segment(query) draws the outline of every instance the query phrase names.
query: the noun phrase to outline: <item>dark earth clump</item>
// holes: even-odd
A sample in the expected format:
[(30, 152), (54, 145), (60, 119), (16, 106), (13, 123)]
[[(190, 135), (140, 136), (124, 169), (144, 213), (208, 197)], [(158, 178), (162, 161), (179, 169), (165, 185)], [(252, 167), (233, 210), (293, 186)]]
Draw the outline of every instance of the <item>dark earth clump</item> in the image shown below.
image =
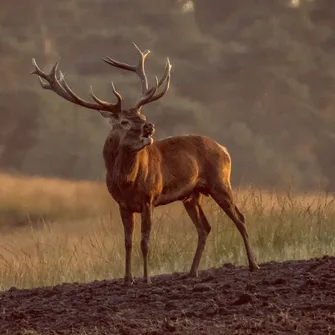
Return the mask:
[(221, 268), (201, 271), (198, 278), (190, 278), (184, 274), (164, 275), (153, 277), (151, 286), (142, 283), (140, 279), (131, 287), (124, 287), (122, 280), (97, 281), (87, 284), (65, 284), (51, 287), (22, 290), (12, 288), (6, 292), (0, 293), (0, 334), (126, 334), (133, 335), (146, 334), (150, 335), (167, 334), (301, 334), (335, 334), (335, 257), (326, 257), (305, 261), (269, 262), (261, 265), (261, 270), (256, 273), (250, 273), (246, 267), (225, 266)]

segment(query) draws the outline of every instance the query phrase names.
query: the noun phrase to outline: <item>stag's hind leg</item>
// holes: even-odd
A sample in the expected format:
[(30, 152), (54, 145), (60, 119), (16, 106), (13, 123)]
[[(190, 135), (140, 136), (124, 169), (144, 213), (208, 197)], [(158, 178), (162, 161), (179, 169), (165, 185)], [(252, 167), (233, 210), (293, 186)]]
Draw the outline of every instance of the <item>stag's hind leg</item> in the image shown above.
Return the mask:
[(230, 185), (227, 186), (221, 185), (220, 186), (216, 185), (214, 189), (210, 193), (213, 198), (224, 211), (227, 215), (235, 224), (241, 235), (243, 239), (248, 259), (250, 271), (255, 271), (259, 269), (259, 267), (256, 262), (249, 242), (249, 238), (247, 230), (245, 223), (245, 219), (244, 216), (233, 202), (232, 191)]
[(183, 201), (184, 206), (187, 212), (195, 226), (197, 230), (198, 236), (198, 240), (196, 252), (193, 260), (190, 272), (191, 276), (197, 276), (198, 269), (203, 251), (206, 243), (206, 240), (210, 232), (211, 228), (205, 215), (201, 207), (200, 202), (201, 198), (201, 194), (195, 191), (190, 197)]

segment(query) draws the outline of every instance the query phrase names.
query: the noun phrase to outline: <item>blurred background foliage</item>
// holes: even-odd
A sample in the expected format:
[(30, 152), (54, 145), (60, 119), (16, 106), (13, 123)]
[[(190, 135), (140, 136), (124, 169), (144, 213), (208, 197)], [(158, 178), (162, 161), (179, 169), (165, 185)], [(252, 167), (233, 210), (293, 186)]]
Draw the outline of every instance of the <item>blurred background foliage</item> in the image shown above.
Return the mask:
[(192, 133), (210, 136), (227, 147), (233, 158), (233, 185), (253, 185), (266, 188), (292, 186), (299, 190), (306, 191), (321, 187), (328, 192), (335, 192), (334, 166), (335, 162), (335, 0), (145, 0), (135, 1), (113, 0), (61, 0), (50, 2), (39, 0), (16, 0), (2, 3), (0, 15), (0, 64), (2, 77), (0, 83), (0, 170), (9, 172), (74, 179), (100, 180), (104, 178), (102, 147), (109, 130), (105, 120), (96, 112), (76, 107), (53, 94), (40, 88), (37, 78), (29, 75), (32, 70), (31, 58), (35, 57), (42, 69), (47, 70), (61, 56), (60, 66), (67, 76), (70, 85), (80, 96), (87, 97), (89, 88), (92, 84), (97, 95), (108, 100), (113, 100), (110, 83), (112, 79), (130, 107), (139, 94), (139, 85), (136, 76), (108, 67), (100, 58), (108, 56), (131, 63), (136, 62), (136, 53), (131, 43), (135, 41), (140, 48), (152, 50), (147, 62), (147, 73), (152, 84), (154, 75), (161, 75), (168, 55), (173, 65), (171, 89), (163, 99), (145, 107), (144, 112), (157, 128), (156, 137)]

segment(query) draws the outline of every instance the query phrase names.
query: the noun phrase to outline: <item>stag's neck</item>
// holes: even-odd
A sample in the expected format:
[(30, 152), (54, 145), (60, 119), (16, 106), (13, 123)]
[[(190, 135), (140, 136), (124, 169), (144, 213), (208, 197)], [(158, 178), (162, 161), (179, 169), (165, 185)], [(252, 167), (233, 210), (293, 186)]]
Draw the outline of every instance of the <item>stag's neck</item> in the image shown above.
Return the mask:
[(114, 171), (113, 176), (114, 180), (118, 182), (119, 185), (125, 187), (133, 185), (136, 181), (140, 171), (142, 171), (143, 167), (141, 163), (143, 159), (142, 159), (146, 149), (145, 147), (143, 150), (135, 152), (127, 149), (119, 150), (118, 154), (115, 161)]
[(113, 135), (108, 138), (105, 144), (104, 152), (104, 156), (107, 173), (109, 178), (113, 183), (118, 185), (123, 188), (125, 187), (129, 187), (136, 182), (139, 174), (143, 174), (143, 170), (146, 166), (147, 148), (145, 148), (139, 151), (133, 151), (126, 148), (120, 148), (119, 141), (120, 143), (119, 136)]
[(120, 139), (118, 135), (119, 134), (113, 133), (111, 132), (107, 138), (104, 145), (103, 153), (105, 164), (106, 169), (109, 175), (114, 169), (115, 161), (118, 154), (118, 151)]

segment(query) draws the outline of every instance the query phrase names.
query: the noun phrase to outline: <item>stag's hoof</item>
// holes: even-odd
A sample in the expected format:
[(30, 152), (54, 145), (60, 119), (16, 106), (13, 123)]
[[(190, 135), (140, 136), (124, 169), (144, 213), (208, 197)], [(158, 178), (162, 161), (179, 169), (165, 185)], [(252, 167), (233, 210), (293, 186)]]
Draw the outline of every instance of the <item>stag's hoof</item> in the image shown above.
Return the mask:
[(132, 277), (125, 277), (124, 280), (124, 285), (126, 286), (130, 286), (134, 284), (134, 281)]
[(259, 270), (260, 268), (257, 264), (253, 264), (249, 266), (250, 273), (251, 272), (255, 272)]
[(198, 271), (192, 271), (192, 270), (184, 277), (197, 278), (198, 276)]
[(152, 284), (150, 277), (146, 277), (148, 278), (144, 278), (143, 280), (145, 284), (150, 285)]

